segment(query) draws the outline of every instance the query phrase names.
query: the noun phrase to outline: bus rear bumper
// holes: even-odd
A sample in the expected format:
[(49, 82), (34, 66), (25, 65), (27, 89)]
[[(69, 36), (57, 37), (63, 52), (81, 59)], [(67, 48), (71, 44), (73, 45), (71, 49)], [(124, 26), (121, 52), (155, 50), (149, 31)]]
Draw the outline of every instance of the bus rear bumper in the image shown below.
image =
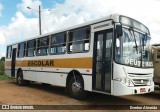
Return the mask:
[(149, 93), (154, 91), (154, 83), (151, 84), (153, 85), (147, 86), (139, 86), (129, 87), (122, 83), (118, 81), (113, 81), (113, 92), (112, 90), (113, 93), (112, 94), (116, 96), (126, 95), (141, 94)]

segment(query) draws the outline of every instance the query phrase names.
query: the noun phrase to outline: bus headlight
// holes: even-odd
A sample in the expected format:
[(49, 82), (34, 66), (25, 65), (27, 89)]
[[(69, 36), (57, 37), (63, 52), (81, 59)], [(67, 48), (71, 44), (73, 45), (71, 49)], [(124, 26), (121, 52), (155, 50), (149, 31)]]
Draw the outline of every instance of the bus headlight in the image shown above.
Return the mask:
[(126, 85), (127, 86), (134, 86), (133, 82), (128, 78), (118, 78), (120, 79), (115, 79), (118, 81)]

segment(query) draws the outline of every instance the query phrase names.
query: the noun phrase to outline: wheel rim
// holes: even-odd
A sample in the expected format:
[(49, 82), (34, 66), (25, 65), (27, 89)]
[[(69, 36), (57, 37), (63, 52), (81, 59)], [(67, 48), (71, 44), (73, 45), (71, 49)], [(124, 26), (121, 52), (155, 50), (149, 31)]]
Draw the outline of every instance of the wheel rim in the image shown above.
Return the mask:
[(21, 84), (22, 80), (19, 74), (18, 79), (18, 83)]
[(76, 94), (80, 93), (82, 88), (82, 84), (80, 82), (76, 81), (72, 83), (72, 91), (75, 95)]

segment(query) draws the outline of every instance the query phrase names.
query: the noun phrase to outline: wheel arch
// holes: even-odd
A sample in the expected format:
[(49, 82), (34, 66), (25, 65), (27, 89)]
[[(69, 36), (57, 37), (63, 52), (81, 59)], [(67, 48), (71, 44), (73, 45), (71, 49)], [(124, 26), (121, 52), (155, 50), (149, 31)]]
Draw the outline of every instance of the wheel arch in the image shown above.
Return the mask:
[(17, 69), (16, 78), (18, 77), (18, 73), (21, 71), (23, 75), (23, 71), (22, 68), (19, 68)]
[(84, 85), (84, 80), (82, 74), (77, 70), (71, 70), (68, 74), (66, 80), (66, 91), (68, 94), (68, 88), (69, 80), (75, 75), (80, 77), (81, 79), (82, 77), (83, 83)]

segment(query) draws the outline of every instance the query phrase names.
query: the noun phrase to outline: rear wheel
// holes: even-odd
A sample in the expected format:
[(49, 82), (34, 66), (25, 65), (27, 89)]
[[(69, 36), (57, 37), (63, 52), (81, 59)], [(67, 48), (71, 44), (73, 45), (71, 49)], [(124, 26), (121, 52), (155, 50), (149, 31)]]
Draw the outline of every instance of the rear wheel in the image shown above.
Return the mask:
[(83, 80), (80, 76), (76, 76), (76, 75), (70, 78), (72, 79), (69, 80), (68, 89), (70, 91), (68, 91), (70, 95), (71, 96), (76, 99), (80, 100), (85, 98), (87, 94), (85, 90), (84, 89), (84, 84)]

